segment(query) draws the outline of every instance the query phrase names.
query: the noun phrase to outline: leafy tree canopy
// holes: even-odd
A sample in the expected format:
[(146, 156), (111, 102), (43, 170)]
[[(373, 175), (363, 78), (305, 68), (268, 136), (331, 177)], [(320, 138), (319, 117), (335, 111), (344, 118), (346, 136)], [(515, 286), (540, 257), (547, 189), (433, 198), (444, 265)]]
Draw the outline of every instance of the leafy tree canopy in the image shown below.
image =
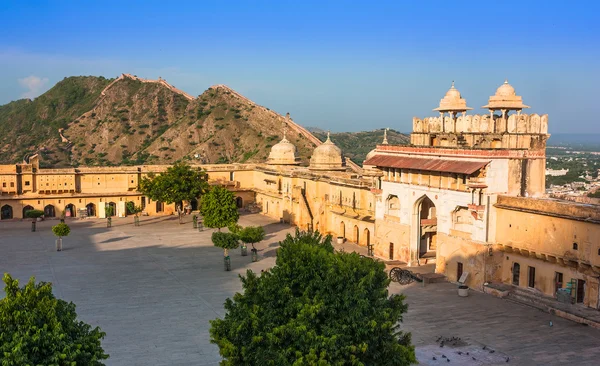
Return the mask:
[(201, 212), (204, 218), (204, 226), (211, 228), (221, 228), (236, 224), (239, 218), (239, 214), (235, 199), (234, 194), (224, 187), (220, 186), (214, 186), (201, 198)]
[(193, 168), (183, 162), (179, 162), (168, 168), (164, 173), (157, 175), (151, 174), (147, 177), (142, 178), (139, 185), (139, 191), (153, 200), (164, 202), (168, 204), (191, 200), (202, 196), (208, 189), (208, 185), (206, 172), (200, 169)]
[(68, 236), (70, 233), (70, 228), (67, 224), (63, 223), (60, 223), (52, 227), (52, 231), (56, 236), (61, 237)]
[(241, 241), (245, 243), (250, 243), (254, 248), (254, 244), (264, 240), (265, 236), (265, 232), (263, 227), (259, 226), (247, 226), (249, 227), (242, 228), (239, 233), (238, 236)]
[(220, 232), (214, 232), (211, 237), (213, 244), (217, 247), (225, 249), (236, 249), (239, 245), (238, 240), (236, 235), (232, 233)]
[(94, 328), (87, 324), (76, 319), (75, 305), (53, 297), (51, 284), (43, 282), (36, 284), (34, 277), (21, 289), (18, 285), (18, 280), (13, 279), (9, 274), (5, 274), (3, 280), (5, 284), (6, 297), (0, 301), (0, 365), (104, 365), (101, 361), (108, 358), (101, 346), (101, 341), (105, 335), (98, 327)]
[(246, 276), (241, 278), (245, 293), (236, 295), (225, 303), (226, 314), (224, 318), (211, 321), (211, 341), (219, 346), (223, 365), (406, 365), (416, 362), (414, 348), (411, 344), (410, 334), (399, 331), (399, 323), (407, 309), (403, 295), (389, 296), (387, 289), (389, 282), (382, 263), (361, 257), (355, 253), (334, 253), (330, 235), (324, 238), (318, 233), (302, 233), (297, 231), (295, 238), (290, 235), (283, 241), (277, 255), (276, 266), (259, 277), (249, 269)]
[(134, 202), (132, 201), (130, 201), (126, 203), (126, 206), (127, 214), (133, 214), (137, 216), (139, 213), (143, 211), (143, 208), (140, 206), (136, 206)]
[(44, 215), (44, 211), (40, 210), (29, 210), (25, 212), (25, 216), (28, 218), (38, 218), (43, 216)]

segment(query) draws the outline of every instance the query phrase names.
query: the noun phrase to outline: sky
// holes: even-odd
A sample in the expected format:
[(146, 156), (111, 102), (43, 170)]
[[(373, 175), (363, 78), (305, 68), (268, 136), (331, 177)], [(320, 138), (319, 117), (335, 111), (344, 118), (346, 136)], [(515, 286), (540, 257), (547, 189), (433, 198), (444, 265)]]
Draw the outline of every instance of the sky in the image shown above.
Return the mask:
[(150, 79), (162, 77), (174, 86), (196, 96), (214, 84), (225, 84), (258, 103), (282, 114), (288, 112), (297, 123), (333, 131), (357, 131), (388, 127), (403, 132), (411, 132), (413, 116), (424, 117), (437, 115), (433, 111), (453, 81), (475, 113), (488, 113), (480, 109), (506, 78), (531, 108), (528, 113), (549, 114), (549, 133), (600, 133), (599, 93), (600, 79), (600, 2), (588, 1), (322, 1), (152, 1), (21, 1), (5, 0), (0, 2), (0, 105), (22, 98), (36, 98), (66, 76), (83, 75), (114, 77), (127, 73)]

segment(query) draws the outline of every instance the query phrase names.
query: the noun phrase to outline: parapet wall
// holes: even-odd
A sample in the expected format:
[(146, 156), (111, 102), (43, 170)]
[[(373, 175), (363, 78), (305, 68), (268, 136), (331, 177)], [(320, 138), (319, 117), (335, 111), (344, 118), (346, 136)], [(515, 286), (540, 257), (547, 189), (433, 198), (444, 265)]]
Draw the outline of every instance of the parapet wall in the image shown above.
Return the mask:
[(568, 219), (591, 222), (600, 223), (600, 205), (584, 204), (556, 199), (504, 196), (499, 196), (495, 206), (497, 208), (529, 212), (536, 214), (554, 216)]
[(413, 117), (413, 133), (503, 133), (526, 134), (547, 134), (548, 130), (548, 115), (530, 114), (532, 115), (522, 114), (518, 115), (514, 114), (504, 118), (498, 116), (494, 116), (493, 121), (490, 115), (470, 115), (460, 116), (454, 119), (449, 116), (441, 117), (428, 117), (421, 119)]

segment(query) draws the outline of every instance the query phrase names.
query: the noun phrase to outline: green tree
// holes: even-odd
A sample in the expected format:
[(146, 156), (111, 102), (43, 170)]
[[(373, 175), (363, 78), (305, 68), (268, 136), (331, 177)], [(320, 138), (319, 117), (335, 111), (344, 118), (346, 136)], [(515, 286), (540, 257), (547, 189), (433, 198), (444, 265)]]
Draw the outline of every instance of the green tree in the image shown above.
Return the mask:
[(265, 236), (265, 232), (263, 227), (259, 226), (247, 226), (249, 227), (242, 228), (238, 234), (239, 238), (242, 242), (247, 244), (251, 244), (254, 251), (255, 249), (254, 244), (264, 240)]
[(233, 299), (227, 299), (225, 304), (226, 314), (224, 318), (211, 321), (211, 342), (218, 345), (223, 358), (222, 365), (407, 365), (417, 362), (409, 333), (400, 332), (399, 323), (407, 309), (403, 295), (389, 296), (387, 288), (390, 281), (384, 270), (384, 264), (367, 258), (362, 258), (356, 253), (334, 253), (330, 235), (324, 238), (318, 233), (302, 233), (297, 231), (295, 237), (288, 235), (278, 251), (276, 265), (259, 277), (249, 269), (245, 277), (241, 277), (244, 293), (236, 293)]
[(99, 327), (93, 328), (89, 325), (76, 319), (75, 305), (53, 297), (51, 284), (43, 282), (36, 284), (33, 276), (23, 288), (19, 288), (18, 280), (13, 279), (9, 274), (4, 274), (5, 292), (7, 296), (0, 301), (0, 365), (104, 365), (101, 361), (108, 358), (101, 346), (101, 341), (105, 335)]
[(114, 208), (114, 207), (107, 203), (106, 205), (105, 203), (105, 214), (106, 218), (109, 218), (115, 215)]
[[(159, 175), (150, 174), (146, 177), (142, 178), (139, 185), (138, 190), (139, 191), (153, 200), (167, 203), (168, 204), (175, 203), (182, 204), (183, 201), (189, 201), (201, 197), (209, 188), (206, 172), (200, 169), (196, 169), (191, 167), (184, 162), (178, 162)], [(182, 215), (180, 210), (179, 215), (180, 223), (182, 223)]]
[(61, 238), (70, 234), (70, 228), (67, 224), (63, 223), (60, 223), (52, 227), (52, 231), (57, 237)]
[(32, 218), (32, 231), (36, 231), (36, 220), (44, 215), (44, 211), (40, 210), (34, 210), (36, 209), (33, 210), (29, 210), (25, 212), (25, 216), (28, 218)]
[(224, 249), (224, 257), (228, 257), (228, 251), (231, 249), (236, 249), (239, 245), (238, 238), (235, 234), (231, 233), (221, 232), (214, 232), (211, 237), (212, 243), (213, 241), (214, 246)]
[(40, 210), (35, 210), (35, 209), (33, 210), (29, 210), (25, 212), (25, 216), (28, 218), (31, 218), (35, 220), (36, 219), (43, 216), (44, 215), (44, 211)]
[(233, 225), (239, 220), (239, 214), (234, 195), (227, 188), (220, 186), (214, 186), (201, 198), (201, 212), (203, 216), (204, 224), (206, 227), (219, 229)]

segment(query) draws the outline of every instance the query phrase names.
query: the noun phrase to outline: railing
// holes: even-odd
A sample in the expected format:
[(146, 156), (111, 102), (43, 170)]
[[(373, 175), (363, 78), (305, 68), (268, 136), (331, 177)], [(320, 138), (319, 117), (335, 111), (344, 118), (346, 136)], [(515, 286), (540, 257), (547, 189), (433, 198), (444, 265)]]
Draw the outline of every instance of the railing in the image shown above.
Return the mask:
[(312, 225), (313, 219), (313, 215), (309, 205), (308, 200), (306, 196), (306, 192), (305, 189), (301, 189), (301, 195), (303, 199), (304, 200), (302, 200), (306, 208), (309, 215), (311, 221), (311, 225)]

